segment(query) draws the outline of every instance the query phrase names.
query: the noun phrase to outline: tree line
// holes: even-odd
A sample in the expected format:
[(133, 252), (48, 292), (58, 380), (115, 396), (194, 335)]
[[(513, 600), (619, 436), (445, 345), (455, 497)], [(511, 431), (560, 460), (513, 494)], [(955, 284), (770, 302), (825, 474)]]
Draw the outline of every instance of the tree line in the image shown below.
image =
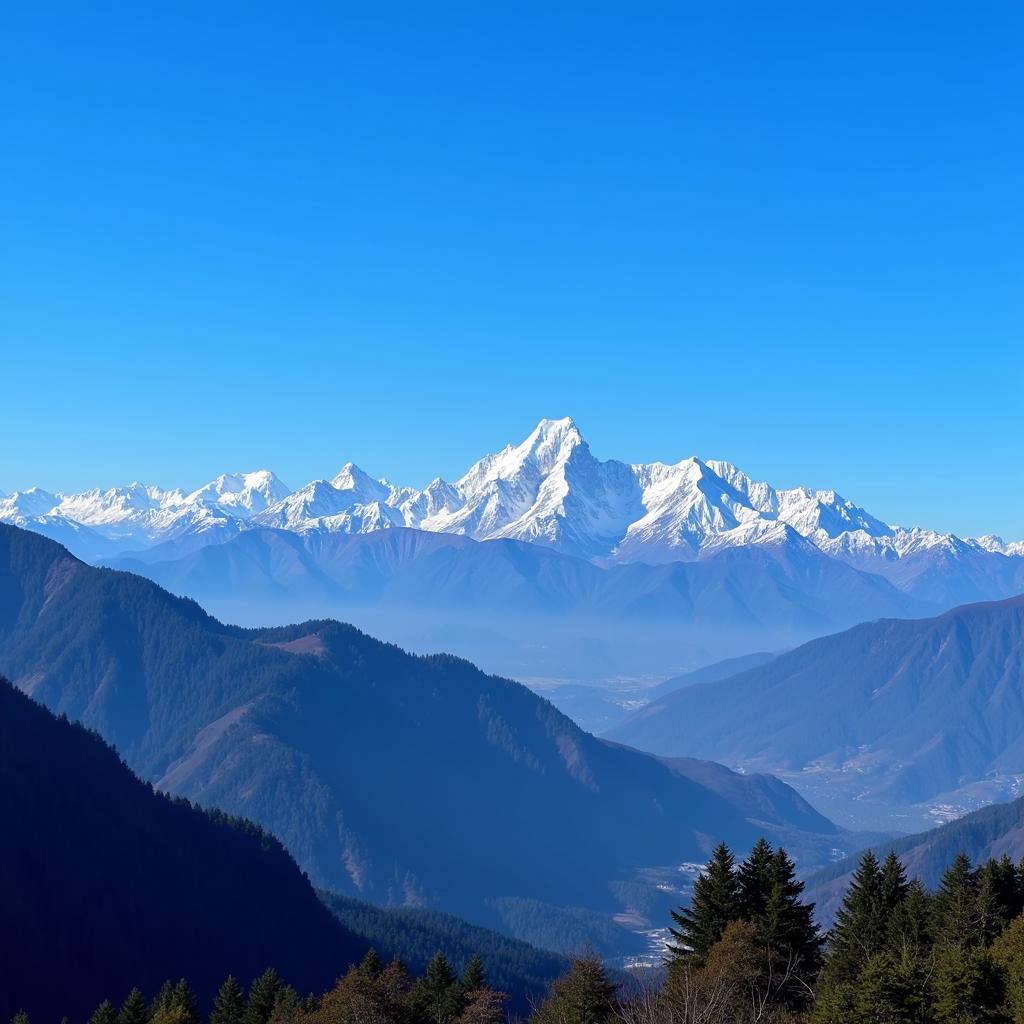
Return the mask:
[[(909, 878), (895, 853), (880, 861), (873, 852), (864, 853), (847, 889), (830, 933), (819, 931), (790, 857), (761, 839), (739, 865), (726, 844), (718, 846), (695, 886), (690, 905), (674, 912), (663, 972), (620, 980), (593, 954), (577, 956), (529, 1013), (529, 1024), (1024, 1024), (1024, 867), (1004, 857), (974, 867), (966, 854), (955, 857), (934, 893)], [(483, 961), (474, 955), (460, 975), (441, 951), (434, 955), (419, 979), (397, 958), (386, 964), (372, 950), (325, 994), (301, 997), (270, 969), (244, 990), (234, 978), (226, 979), (214, 1001), (208, 1024), (500, 1024), (509, 1016), (506, 995), (489, 985)], [(203, 1024), (193, 991), (185, 980), (166, 984), (150, 1003), (137, 988), (118, 1006), (102, 1002), (87, 1024)], [(22, 1012), (11, 1024), (32, 1024)]]

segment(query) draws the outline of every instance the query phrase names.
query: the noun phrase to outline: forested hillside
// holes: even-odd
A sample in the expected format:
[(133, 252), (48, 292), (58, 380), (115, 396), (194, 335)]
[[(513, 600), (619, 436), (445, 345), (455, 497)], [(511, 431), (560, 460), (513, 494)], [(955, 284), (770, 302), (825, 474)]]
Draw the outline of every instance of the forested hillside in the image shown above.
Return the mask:
[(248, 980), (273, 964), (303, 990), (325, 986), (369, 945), (341, 924), (324, 908), (290, 856), (273, 837), (249, 823), (160, 794), (133, 776), (100, 737), (81, 726), (57, 718), (2, 680), (0, 683), (0, 894), (4, 925), (0, 939), (0, 1019), (23, 1007), (53, 1021), (65, 1012), (79, 1017), (112, 992), (127, 993), (135, 984), (152, 993), (167, 977), (189, 976), (201, 999), (207, 1000), (229, 972)]
[[(873, 846), (870, 851), (882, 858), (889, 850), (898, 855), (908, 874), (932, 888), (938, 884), (945, 869), (957, 854), (962, 853), (977, 861), (1009, 857), (1016, 862), (1024, 859), (1024, 797), (1007, 803), (990, 805), (932, 830), (907, 836)], [(824, 923), (829, 923), (860, 859), (859, 854), (841, 860), (811, 875), (806, 882), (819, 908), (819, 919)]]

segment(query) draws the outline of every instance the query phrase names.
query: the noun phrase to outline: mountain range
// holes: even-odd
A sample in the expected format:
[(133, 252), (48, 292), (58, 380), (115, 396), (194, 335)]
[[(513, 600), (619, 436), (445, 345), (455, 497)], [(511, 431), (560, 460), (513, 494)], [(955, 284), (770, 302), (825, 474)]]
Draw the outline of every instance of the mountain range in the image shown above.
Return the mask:
[(524, 441), (483, 457), (453, 484), (437, 478), (422, 490), (375, 478), (349, 462), (333, 478), (315, 480), (293, 491), (270, 471), (224, 475), (190, 492), (140, 484), (76, 494), (50, 493), (35, 487), (0, 499), (0, 521), (33, 529), (60, 541), (86, 560), (129, 554), (165, 560), (254, 528), (282, 529), (301, 534), (362, 534), (398, 527), (461, 535), (477, 540), (507, 539), (528, 542), (599, 563), (695, 561), (726, 549), (776, 546), (802, 542), (827, 555), (888, 580), (918, 599), (945, 605), (1003, 597), (1024, 588), (1024, 541), (1009, 544), (993, 536), (967, 540), (925, 529), (891, 526), (830, 489), (778, 488), (753, 480), (729, 462), (688, 458), (674, 464), (598, 461), (572, 419), (542, 420)]
[(1006, 544), (997, 538), (964, 539), (916, 527), (893, 527), (832, 490), (780, 489), (755, 481), (728, 462), (687, 458), (675, 464), (598, 461), (572, 420), (542, 420), (526, 439), (482, 458), (453, 483), (437, 478), (422, 490), (375, 478), (349, 462), (335, 475), (292, 490), (270, 471), (226, 474), (193, 491), (141, 485), (69, 494), (30, 489), (0, 499), (0, 520), (53, 538), (87, 561), (129, 569), (199, 601), (219, 617), (250, 626), (327, 616), (341, 618), (417, 653), (452, 650), (491, 670), (534, 684), (649, 685), (724, 658), (783, 648), (872, 619), (927, 616), (964, 602), (1004, 598), (1024, 590), (1024, 542)]
[[(702, 861), (718, 838), (743, 848), (763, 833), (783, 841), (810, 864), (823, 862), (857, 843), (777, 780), (689, 760), (661, 759), (592, 737), (524, 686), (489, 675), (451, 656), (415, 657), (339, 623), (323, 620), (263, 630), (225, 626), (188, 599), (177, 598), (137, 575), (88, 566), (45, 537), (0, 525), (0, 671), (35, 699), (88, 725), (116, 746), (131, 768), (162, 790), (247, 817), (278, 835), (315, 884), (387, 904), (436, 906), (527, 939), (541, 937), (571, 908), (589, 909), (608, 921), (618, 912), (658, 911), (679, 900), (687, 877), (679, 865)], [(622, 949), (631, 949), (637, 937), (622, 927)]]
[(898, 826), (901, 817), (907, 830), (1019, 793), (1024, 780), (1024, 596), (1007, 600), (963, 606), (930, 619), (867, 622), (840, 634), (824, 637), (717, 682), (677, 689), (641, 708), (606, 734), (612, 739), (664, 755), (685, 754), (716, 759), (739, 769), (777, 772), (837, 820), (866, 827)]
[(663, 678), (674, 670), (755, 647), (782, 647), (859, 622), (884, 616), (926, 614), (930, 607), (897, 590), (889, 582), (823, 555), (801, 539), (787, 546), (728, 549), (693, 562), (611, 564), (603, 566), (535, 544), (512, 540), (475, 541), (466, 537), (398, 527), (366, 534), (300, 533), (254, 527), (223, 544), (207, 546), (168, 562), (121, 558), (107, 564), (149, 577), (171, 591), (192, 597), (221, 618), (250, 625), (332, 615), (416, 651), (454, 650), (487, 668), (525, 681)]

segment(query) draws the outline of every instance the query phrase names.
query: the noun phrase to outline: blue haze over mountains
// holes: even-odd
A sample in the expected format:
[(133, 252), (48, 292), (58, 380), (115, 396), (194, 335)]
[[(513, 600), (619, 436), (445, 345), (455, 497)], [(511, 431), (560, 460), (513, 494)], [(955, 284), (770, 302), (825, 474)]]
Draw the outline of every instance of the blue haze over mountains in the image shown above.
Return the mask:
[(247, 817), (275, 833), (316, 884), (384, 904), (438, 907), (543, 946), (583, 909), (606, 932), (605, 951), (622, 955), (645, 948), (646, 938), (613, 920), (626, 909), (643, 922), (660, 922), (685, 893), (689, 878), (680, 865), (702, 862), (719, 838), (743, 848), (762, 833), (784, 842), (807, 865), (822, 864), (861, 841), (814, 810), (793, 789), (766, 775), (738, 775), (715, 763), (658, 757), (596, 739), (523, 685), (488, 675), (454, 656), (415, 657), (329, 619), (253, 631), (221, 624), (195, 604), (133, 574), (88, 566), (52, 541), (16, 527), (0, 526), (0, 673), (42, 704), (96, 729), (140, 776), (168, 792)]
[(415, 651), (450, 650), (557, 695), (557, 683), (601, 683), (629, 691), (721, 659), (761, 650), (776, 651), (875, 617), (922, 617), (968, 601), (1007, 597), (1024, 589), (1024, 546), (992, 537), (964, 539), (919, 528), (893, 528), (833, 491), (782, 490), (751, 480), (730, 463), (686, 459), (674, 465), (601, 462), (592, 453), (574, 422), (543, 420), (524, 441), (482, 459), (453, 484), (437, 479), (422, 491), (375, 479), (350, 463), (334, 476), (292, 491), (269, 471), (224, 476), (189, 494), (141, 485), (69, 496), (24, 491), (0, 502), (0, 520), (45, 533), (84, 557), (140, 572), (232, 621), (254, 626), (324, 615), (338, 616)]

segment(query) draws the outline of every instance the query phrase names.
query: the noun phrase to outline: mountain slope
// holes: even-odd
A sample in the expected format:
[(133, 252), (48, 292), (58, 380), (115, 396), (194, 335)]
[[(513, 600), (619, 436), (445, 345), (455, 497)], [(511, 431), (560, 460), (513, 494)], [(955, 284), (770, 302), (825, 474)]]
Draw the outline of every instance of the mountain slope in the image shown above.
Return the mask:
[(777, 547), (725, 551), (697, 562), (600, 566), (536, 545), (510, 540), (476, 542), (465, 537), (397, 528), (363, 535), (254, 529), (223, 545), (205, 547), (179, 560), (146, 563), (122, 558), (110, 564), (145, 575), (176, 593), (188, 594), (221, 616), (246, 622), (282, 621), (306, 614), (327, 612), (356, 621), (416, 650), (436, 649), (439, 642), (482, 661), (488, 668), (521, 677), (593, 677), (597, 674), (666, 675), (680, 664), (734, 653), (755, 642), (778, 647), (869, 618), (926, 613), (927, 609), (882, 580), (827, 557), (792, 533)]
[[(730, 778), (729, 786), (695, 780), (652, 757), (595, 740), (521, 685), (485, 675), (464, 661), (445, 656), (415, 658), (336, 622), (322, 621), (270, 630), (244, 630), (222, 625), (191, 603), (130, 574), (91, 568), (34, 534), (3, 526), (0, 530), (0, 669), (47, 706), (82, 719), (118, 745), (131, 767), (170, 791), (249, 817), (278, 834), (316, 883), (385, 902), (442, 906), (484, 923), (496, 923), (488, 902), (499, 897), (524, 897), (612, 912), (618, 906), (608, 887), (615, 880), (634, 880), (645, 868), (701, 859), (716, 837), (747, 846), (762, 829), (729, 790), (736, 785), (746, 794), (766, 787), (766, 780)], [(778, 822), (808, 857), (846, 841), (830, 822), (806, 808), (797, 822)]]
[[(934, 829), (872, 847), (881, 858), (891, 849), (898, 854), (910, 877), (918, 878), (931, 888), (937, 887), (943, 873), (959, 852), (965, 853), (976, 863), (1006, 855), (1017, 863), (1024, 855), (1024, 797), (1008, 802), (987, 806)], [(816, 872), (807, 881), (809, 897), (815, 901), (821, 921), (830, 921), (835, 912), (861, 856), (855, 854)]]
[(0, 932), (0, 1019), (24, 1007), (37, 1019), (84, 1018), (106, 997), (122, 998), (136, 984), (151, 995), (165, 979), (188, 976), (205, 1004), (229, 972), (247, 981), (272, 964), (302, 990), (321, 989), (366, 949), (369, 943), (335, 921), (278, 842), (248, 823), (205, 812), (157, 793), (133, 776), (97, 735), (54, 716), (0, 679), (0, 895), (5, 927)]
[(545, 992), (553, 979), (564, 973), (568, 965), (567, 958), (491, 930), (469, 924), (464, 920), (439, 911), (413, 907), (383, 908), (337, 893), (320, 891), (320, 898), (333, 915), (347, 928), (372, 946), (386, 962), (397, 955), (414, 974), (423, 974), (435, 953), (441, 949), (460, 974), (475, 953), (483, 959), (489, 984), (512, 997), (508, 1008), (513, 1014), (525, 1015)]
[(1024, 598), (962, 607), (929, 620), (883, 620), (810, 642), (763, 665), (717, 683), (676, 691), (638, 711), (608, 735), (623, 742), (662, 754), (689, 753), (768, 771), (787, 770), (803, 789), (818, 783), (855, 792), (860, 800), (903, 806), (925, 802), (967, 801), (971, 784), (1001, 786), (1009, 793), (1024, 775)]
[(690, 686), (717, 682), (753, 668), (757, 668), (769, 662), (778, 655), (767, 652), (753, 652), (753, 653), (719, 661), (671, 678), (647, 690), (645, 694), (649, 702)]

